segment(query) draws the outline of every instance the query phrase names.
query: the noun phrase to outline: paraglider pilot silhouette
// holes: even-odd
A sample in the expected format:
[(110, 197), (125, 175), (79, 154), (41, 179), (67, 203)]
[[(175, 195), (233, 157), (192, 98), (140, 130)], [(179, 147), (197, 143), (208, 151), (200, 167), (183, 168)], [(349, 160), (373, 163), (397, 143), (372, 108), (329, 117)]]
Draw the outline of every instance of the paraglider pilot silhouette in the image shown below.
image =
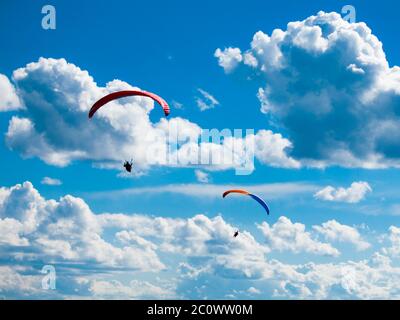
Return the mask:
[(234, 235), (232, 235), (236, 238), (239, 234), (239, 231), (237, 231), (239, 230), (235, 231)]
[(133, 163), (133, 159), (131, 159), (130, 163), (129, 161), (125, 161), (123, 166), (125, 166), (123, 167), (127, 170), (126, 171), (130, 173), (132, 170)]

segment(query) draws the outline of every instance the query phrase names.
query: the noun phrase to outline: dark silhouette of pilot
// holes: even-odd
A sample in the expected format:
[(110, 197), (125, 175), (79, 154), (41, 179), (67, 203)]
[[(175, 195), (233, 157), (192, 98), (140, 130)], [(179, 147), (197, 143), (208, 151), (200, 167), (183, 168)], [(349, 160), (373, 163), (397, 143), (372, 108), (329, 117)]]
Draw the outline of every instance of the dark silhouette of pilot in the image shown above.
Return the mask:
[(234, 234), (235, 239), (239, 234), (239, 231), (236, 231)]
[(129, 161), (131, 162), (125, 161), (124, 165), (123, 165), (126, 170), (126, 171), (130, 173), (132, 171), (133, 161), (134, 160)]

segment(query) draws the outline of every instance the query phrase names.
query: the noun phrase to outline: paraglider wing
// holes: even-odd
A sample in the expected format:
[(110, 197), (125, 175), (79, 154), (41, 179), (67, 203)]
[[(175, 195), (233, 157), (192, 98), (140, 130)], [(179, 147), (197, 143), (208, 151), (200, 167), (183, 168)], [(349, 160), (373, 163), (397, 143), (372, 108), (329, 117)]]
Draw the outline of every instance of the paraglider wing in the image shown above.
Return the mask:
[(248, 194), (250, 193), (244, 190), (234, 189), (233, 190), (229, 190), (223, 193), (223, 198), (225, 198), (228, 194), (233, 193), (237, 193), (246, 195), (250, 195)]
[(251, 197), (256, 200), (259, 204), (261, 204), (266, 211), (268, 215), (270, 211), (267, 205), (264, 200), (263, 200), (259, 197), (253, 194), (252, 194), (245, 190), (236, 189), (232, 189), (232, 190), (225, 191), (223, 194), (223, 198), (225, 198), (228, 194), (232, 193), (236, 193), (250, 196)]
[(160, 104), (164, 111), (165, 116), (168, 116), (170, 113), (170, 108), (168, 104), (164, 99), (157, 95), (153, 93), (145, 91), (139, 90), (127, 90), (123, 91), (120, 91), (109, 94), (105, 96), (96, 102), (92, 107), (89, 112), (89, 118), (92, 118), (96, 111), (106, 104), (111, 101), (122, 98), (132, 96), (143, 96), (148, 97), (152, 99)]
[(270, 212), (268, 207), (266, 203), (262, 199), (257, 196), (253, 194), (249, 194), (249, 196), (256, 200), (258, 202), (263, 206), (269, 216), (269, 212)]

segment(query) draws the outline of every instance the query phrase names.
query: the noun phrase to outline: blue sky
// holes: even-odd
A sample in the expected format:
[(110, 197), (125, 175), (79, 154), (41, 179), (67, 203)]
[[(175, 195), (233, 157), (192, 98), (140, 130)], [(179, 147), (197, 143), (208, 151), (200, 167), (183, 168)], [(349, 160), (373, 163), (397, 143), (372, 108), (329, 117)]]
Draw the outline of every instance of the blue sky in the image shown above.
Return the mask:
[[(398, 298), (400, 293), (398, 284), (400, 241), (399, 217), (400, 212), (398, 135), (399, 123), (399, 65), (396, 17), (399, 5), (391, 1), (352, 1), (359, 24), (348, 24), (338, 14), (347, 1), (246, 1), (193, 2), (173, 1), (134, 2), (117, 0), (111, 4), (107, 1), (87, 2), (72, 5), (66, 1), (52, 1), (57, 13), (56, 30), (44, 30), (41, 25), (43, 1), (2, 1), (0, 13), (0, 38), (4, 45), (0, 53), (0, 130), (4, 133), (0, 148), (0, 162), (3, 168), (0, 178), (0, 269), (0, 295), (6, 298), (229, 298), (285, 299), (300, 298)], [(90, 123), (86, 119), (87, 110), (103, 92), (134, 86), (162, 95), (171, 105), (170, 123), (195, 135), (198, 129), (254, 129), (257, 141), (254, 173), (250, 175), (236, 175), (233, 168), (172, 165), (154, 166), (140, 158), (149, 145), (140, 142), (141, 137), (151, 136), (164, 125), (160, 110), (149, 101), (127, 100), (128, 108), (116, 103)], [(271, 215), (267, 217), (257, 203), (242, 197), (221, 198), (221, 191), (232, 186), (244, 187), (263, 197), (271, 208)], [(40, 269), (47, 264), (54, 265), (57, 271), (57, 290), (42, 290)], [(129, 176), (122, 173), (122, 162), (132, 156), (140, 172)], [(207, 93), (217, 101), (207, 110), (200, 110), (198, 99), (208, 104)], [(232, 241), (232, 233), (236, 229), (242, 231), (237, 242)], [(380, 280), (370, 286), (366, 284), (371, 274)], [(56, 184), (42, 183), (45, 177), (60, 180)]]

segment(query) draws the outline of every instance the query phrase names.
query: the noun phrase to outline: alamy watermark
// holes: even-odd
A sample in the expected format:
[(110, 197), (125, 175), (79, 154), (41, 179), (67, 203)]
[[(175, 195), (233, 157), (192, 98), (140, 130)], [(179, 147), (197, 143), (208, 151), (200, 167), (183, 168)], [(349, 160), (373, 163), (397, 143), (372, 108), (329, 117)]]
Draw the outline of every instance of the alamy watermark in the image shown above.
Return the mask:
[(42, 7), (41, 13), (44, 14), (43, 19), (42, 17), (41, 25), (44, 30), (55, 30), (56, 28), (56, 10), (54, 6), (52, 5), (46, 5)]
[(356, 21), (356, 10), (354, 6), (350, 5), (345, 5), (344, 7), (343, 5), (341, 12), (341, 13), (346, 16), (343, 16), (343, 20), (344, 20), (350, 23), (355, 23)]
[[(41, 13), (44, 15), (41, 22), (42, 28), (46, 30), (55, 30), (56, 28), (56, 10), (55, 6), (51, 5), (46, 5), (42, 7)], [(343, 19), (349, 22), (350, 23), (355, 23), (356, 21), (356, 10), (354, 6), (352, 5), (345, 5), (344, 7), (343, 5), (341, 12), (343, 16)]]
[(252, 173), (254, 169), (255, 145), (255, 140), (254, 129), (224, 129), (220, 130), (216, 129), (202, 129), (200, 133), (185, 129), (179, 130), (169, 123), (167, 128), (156, 130), (156, 134), (143, 137), (146, 147), (146, 159), (141, 159), (148, 164), (155, 165), (184, 166), (208, 166), (221, 169), (235, 169), (236, 175), (248, 175)]
[(41, 269), (41, 273), (46, 275), (42, 278), (42, 282), (41, 282), (43, 291), (44, 290), (55, 290), (56, 288), (56, 270), (54, 266), (50, 265), (46, 265)]

